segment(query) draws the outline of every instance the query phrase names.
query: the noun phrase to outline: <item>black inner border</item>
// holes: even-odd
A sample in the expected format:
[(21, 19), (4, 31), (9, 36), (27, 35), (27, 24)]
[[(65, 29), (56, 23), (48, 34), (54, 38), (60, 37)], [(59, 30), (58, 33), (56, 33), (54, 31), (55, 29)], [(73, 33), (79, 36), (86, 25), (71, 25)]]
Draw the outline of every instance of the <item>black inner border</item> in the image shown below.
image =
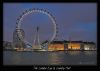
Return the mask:
[[(97, 0), (47, 0), (49, 1), (41, 0), (26, 0), (28, 1), (24, 0), (15, 0), (17, 1), (13, 0), (4, 0), (0, 1), (2, 2), (0, 5), (1, 9), (0, 13), (1, 11), (0, 15), (1, 14), (0, 18), (1, 16), (0, 22), (1, 20), (1, 22), (0, 26), (1, 24), (0, 29), (0, 33), (3, 34), (3, 3), (96, 3), (97, 5), (97, 49), (98, 47), (97, 52), (97, 65), (93, 66), (89, 65), (88, 66), (84, 65), (72, 66), (60, 65), (62, 66), (54, 65), (48, 65), (50, 66), (46, 65), (34, 65), (39, 68), (40, 67), (53, 67), (51, 68), (56, 67), (72, 67), (70, 69), (66, 69), (70, 71), (75, 70), (80, 70), (78, 71), (83, 70), (91, 70), (95, 71), (99, 69), (99, 48), (100, 50), (98, 43), (99, 45), (99, 36), (98, 38), (99, 34), (99, 22), (100, 24), (99, 19), (99, 14), (100, 16), (99, 12), (100, 8), (99, 7), (100, 5), (99, 4), (100, 2)], [(9, 70), (7, 71), (21, 70), (26, 70), (30, 71), (30, 70), (34, 71), (34, 66), (28, 66), (30, 65), (26, 66), (28, 65), (22, 66), (17, 66), (13, 65), (7, 66), (5, 65), (4, 67), (3, 62), (3, 47), (2, 49), (3, 45), (3, 41), (2, 43), (3, 39), (3, 35), (0, 35), (1, 36), (0, 49), (0, 55), (1, 53), (0, 58), (0, 66), (1, 64), (0, 69), (5, 71)], [(37, 70), (39, 70), (38, 68)]]

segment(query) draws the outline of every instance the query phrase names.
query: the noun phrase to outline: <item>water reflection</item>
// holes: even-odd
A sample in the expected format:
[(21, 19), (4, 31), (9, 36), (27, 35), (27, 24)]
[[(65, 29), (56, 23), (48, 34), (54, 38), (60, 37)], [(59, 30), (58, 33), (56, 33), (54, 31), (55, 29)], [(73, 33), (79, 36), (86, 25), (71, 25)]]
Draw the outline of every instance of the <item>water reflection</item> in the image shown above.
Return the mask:
[(92, 55), (96, 54), (96, 51), (84, 51), (84, 54), (87, 55)]
[(81, 51), (68, 51), (65, 53), (72, 55), (77, 55), (81, 53)]
[(5, 51), (4, 53), (3, 60), (4, 58), (3, 62), (4, 60), (4, 65), (81, 65), (85, 64), (83, 65), (88, 64), (88, 65), (91, 64), (93, 65), (96, 64), (96, 51), (82, 51), (84, 52), (80, 51), (70, 51), (62, 52), (64, 51), (60, 52), (61, 51), (57, 52), (21, 52), (9, 51)]
[(58, 64), (58, 65), (62, 63), (62, 60), (60, 56), (59, 57), (59, 53), (55, 52), (53, 52), (49, 54), (49, 60), (50, 64)]
[(21, 60), (22, 55), (20, 54), (13, 55), (12, 53), (12, 63), (14, 64), (18, 64), (22, 61)]

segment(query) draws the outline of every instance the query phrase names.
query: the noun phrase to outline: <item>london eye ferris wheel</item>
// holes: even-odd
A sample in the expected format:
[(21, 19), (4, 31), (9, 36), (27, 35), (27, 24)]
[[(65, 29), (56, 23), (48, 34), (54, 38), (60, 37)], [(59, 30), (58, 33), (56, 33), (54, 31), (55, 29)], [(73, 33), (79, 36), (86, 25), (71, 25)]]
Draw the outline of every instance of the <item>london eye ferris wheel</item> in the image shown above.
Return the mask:
[[(46, 15), (47, 15), (52, 22), (51, 24), (53, 25), (53, 32), (51, 33), (53, 33), (51, 38), (49, 39), (51, 40), (47, 40), (49, 41), (45, 44), (49, 44), (54, 40), (55, 40), (56, 37), (58, 32), (56, 21), (55, 17), (49, 12), (47, 10), (43, 9), (40, 9), (36, 8), (38, 9), (32, 8), (34, 9), (25, 10), (17, 19), (16, 25), (16, 29), (18, 36), (19, 39), (26, 44), (30, 44), (31, 45), (24, 37), (23, 39), (24, 36), (22, 34), (20, 28), (21, 30), (21, 25), (24, 18), (25, 17), (30, 14), (33, 13), (37, 13), (35, 12), (40, 13)], [(40, 42), (40, 44), (41, 44), (41, 43)]]

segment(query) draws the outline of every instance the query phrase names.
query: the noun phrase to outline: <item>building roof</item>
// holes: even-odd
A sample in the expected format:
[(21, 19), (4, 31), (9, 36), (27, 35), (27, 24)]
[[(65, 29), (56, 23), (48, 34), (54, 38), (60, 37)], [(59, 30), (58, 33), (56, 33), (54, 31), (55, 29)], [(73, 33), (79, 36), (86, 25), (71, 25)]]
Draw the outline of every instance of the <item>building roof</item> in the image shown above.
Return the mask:
[(62, 44), (63, 44), (63, 41), (54, 41), (50, 43), (53, 44), (57, 44), (55, 43)]
[(69, 42), (74, 43), (82, 43), (82, 41), (68, 41), (65, 40), (62, 42), (67, 43), (71, 43)]
[(93, 42), (82, 42), (85, 44), (96, 44)]
[(63, 40), (65, 41), (54, 41), (50, 43), (53, 44), (57, 44), (58, 42), (58, 44), (71, 43), (78, 43), (91, 44), (96, 44), (93, 42), (89, 42), (77, 41), (69, 41)]

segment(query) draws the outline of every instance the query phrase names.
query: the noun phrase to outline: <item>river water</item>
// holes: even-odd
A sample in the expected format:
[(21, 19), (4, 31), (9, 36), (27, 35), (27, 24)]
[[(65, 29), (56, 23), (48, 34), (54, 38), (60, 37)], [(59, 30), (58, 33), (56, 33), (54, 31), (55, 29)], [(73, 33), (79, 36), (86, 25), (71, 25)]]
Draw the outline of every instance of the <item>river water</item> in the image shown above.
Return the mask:
[(65, 51), (51, 52), (24, 52), (10, 51), (4, 51), (3, 54), (3, 64), (6, 65), (96, 65), (97, 63), (97, 51), (82, 51), (84, 52), (80, 51), (69, 51), (63, 52)]

